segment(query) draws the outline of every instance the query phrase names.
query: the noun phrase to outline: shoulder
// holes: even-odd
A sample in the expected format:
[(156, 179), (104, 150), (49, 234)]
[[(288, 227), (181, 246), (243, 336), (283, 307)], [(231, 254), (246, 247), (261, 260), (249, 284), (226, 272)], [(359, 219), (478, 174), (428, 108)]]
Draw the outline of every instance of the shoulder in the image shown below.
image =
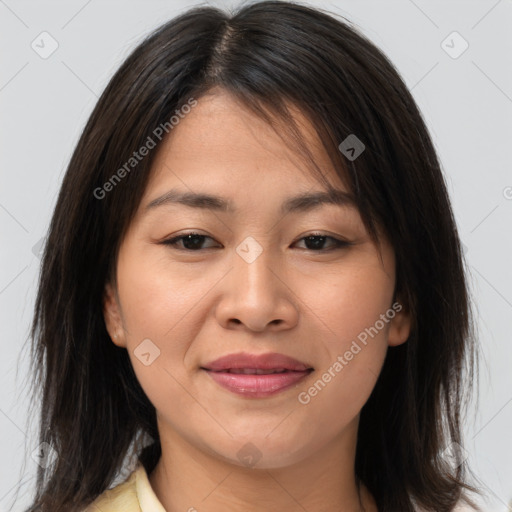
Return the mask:
[(165, 509), (158, 499), (151, 486), (148, 475), (143, 465), (139, 462), (135, 468), (124, 481), (112, 488), (105, 491), (92, 502), (83, 512), (165, 512)]
[(141, 470), (139, 468), (133, 471), (125, 481), (117, 485), (113, 488), (105, 491), (92, 502), (83, 512), (115, 512), (119, 511), (128, 512), (141, 512), (136, 488), (137, 472)]

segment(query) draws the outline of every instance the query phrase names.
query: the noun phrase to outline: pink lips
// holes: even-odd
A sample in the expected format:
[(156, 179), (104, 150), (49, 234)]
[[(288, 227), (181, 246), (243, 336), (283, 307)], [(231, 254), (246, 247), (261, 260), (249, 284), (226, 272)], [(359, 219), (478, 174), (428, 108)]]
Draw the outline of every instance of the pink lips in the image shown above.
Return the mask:
[(255, 398), (259, 398), (269, 396), (286, 389), (297, 383), (311, 373), (313, 369), (306, 364), (284, 355), (275, 353), (256, 355), (244, 353), (226, 355), (201, 367), (212, 377), (212, 379), (223, 387), (237, 394)]

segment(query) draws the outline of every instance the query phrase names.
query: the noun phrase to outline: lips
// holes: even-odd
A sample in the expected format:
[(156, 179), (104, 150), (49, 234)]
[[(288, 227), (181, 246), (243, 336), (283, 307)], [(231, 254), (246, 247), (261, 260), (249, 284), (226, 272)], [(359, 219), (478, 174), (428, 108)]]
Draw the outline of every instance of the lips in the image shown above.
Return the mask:
[(282, 354), (272, 353), (260, 355), (255, 355), (244, 353), (228, 355), (206, 364), (202, 369), (206, 371), (213, 380), (222, 387), (236, 394), (251, 398), (264, 398), (292, 387), (307, 377), (314, 369), (307, 364)]
[(276, 353), (258, 354), (239, 353), (237, 354), (229, 354), (206, 364), (201, 368), (216, 372), (223, 372), (253, 374), (280, 373), (287, 371), (306, 371), (313, 368), (307, 364), (285, 355)]
[(234, 368), (230, 368), (226, 370), (220, 370), (229, 373), (235, 374), (258, 375), (264, 375), (278, 373), (282, 373), (292, 371), (286, 368), (272, 369), (246, 368), (240, 369)]

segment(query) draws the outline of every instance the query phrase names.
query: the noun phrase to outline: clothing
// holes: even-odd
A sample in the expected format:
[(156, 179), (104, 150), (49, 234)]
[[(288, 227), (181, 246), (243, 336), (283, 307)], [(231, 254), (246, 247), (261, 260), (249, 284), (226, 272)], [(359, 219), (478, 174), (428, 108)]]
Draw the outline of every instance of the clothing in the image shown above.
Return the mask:
[[(136, 467), (126, 480), (113, 488), (102, 493), (84, 512), (166, 512), (163, 506), (154, 492), (149, 481), (147, 474), (143, 465), (139, 462)], [(460, 503), (454, 510), (454, 512), (472, 512), (475, 510)], [(417, 512), (422, 512), (419, 508)]]
[(139, 462), (136, 467), (126, 480), (113, 488), (103, 492), (84, 512), (166, 512), (163, 506), (158, 499), (153, 490), (149, 481), (148, 476), (143, 465)]

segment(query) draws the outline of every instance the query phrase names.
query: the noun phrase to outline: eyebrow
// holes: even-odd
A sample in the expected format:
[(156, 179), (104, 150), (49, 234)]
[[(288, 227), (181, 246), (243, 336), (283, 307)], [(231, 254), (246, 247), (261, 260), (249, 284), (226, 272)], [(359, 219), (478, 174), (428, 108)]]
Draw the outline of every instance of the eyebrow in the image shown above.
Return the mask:
[[(218, 196), (204, 193), (188, 192), (183, 192), (176, 190), (171, 190), (154, 199), (146, 205), (145, 210), (146, 213), (160, 206), (172, 204), (180, 204), (188, 207), (230, 213), (237, 213), (231, 200)], [(282, 205), (281, 210), (282, 215), (290, 213), (311, 211), (324, 205), (329, 204), (345, 207), (357, 208), (355, 198), (348, 192), (338, 189), (331, 189), (328, 191), (321, 191), (310, 193), (305, 193), (286, 199)]]

